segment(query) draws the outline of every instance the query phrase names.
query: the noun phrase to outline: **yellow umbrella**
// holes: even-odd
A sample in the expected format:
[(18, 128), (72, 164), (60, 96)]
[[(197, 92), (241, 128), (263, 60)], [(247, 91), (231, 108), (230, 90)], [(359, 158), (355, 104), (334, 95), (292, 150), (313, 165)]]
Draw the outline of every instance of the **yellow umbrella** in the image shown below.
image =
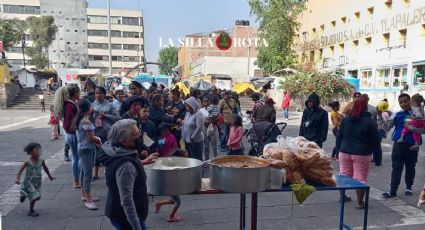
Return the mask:
[(237, 92), (239, 94), (247, 90), (247, 89), (251, 89), (254, 92), (258, 92), (255, 88), (253, 84), (251, 83), (242, 82), (234, 84), (233, 89), (233, 91)]
[(183, 82), (178, 82), (174, 85), (177, 86), (178, 86), (181, 91), (182, 89), (182, 91), (185, 96), (191, 93), (190, 92), (190, 91)]

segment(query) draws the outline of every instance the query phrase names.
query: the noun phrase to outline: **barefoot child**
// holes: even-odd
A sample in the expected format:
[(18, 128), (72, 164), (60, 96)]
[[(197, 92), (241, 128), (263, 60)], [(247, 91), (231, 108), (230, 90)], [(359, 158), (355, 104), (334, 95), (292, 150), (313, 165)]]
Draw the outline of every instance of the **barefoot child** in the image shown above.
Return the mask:
[(30, 206), (28, 216), (35, 217), (39, 215), (34, 209), (35, 202), (40, 200), (41, 196), (40, 192), (42, 181), (41, 169), (42, 167), (49, 178), (52, 181), (57, 178), (52, 177), (43, 159), (40, 159), (41, 151), (41, 145), (37, 143), (29, 143), (24, 150), (31, 157), (25, 161), (23, 165), (18, 172), (16, 180), (16, 185), (21, 183), (21, 176), (22, 172), (26, 169), (23, 183), (21, 185), (20, 196), (20, 203), (24, 202), (27, 197), (30, 202)]
[[(187, 157), (187, 153), (183, 150), (177, 149), (177, 142), (174, 136), (169, 129), (169, 125), (165, 123), (161, 123), (158, 128), (160, 132), (160, 136), (158, 142), (158, 148), (159, 156), (162, 157), (174, 156), (181, 157)], [(167, 220), (169, 222), (178, 222), (182, 220), (182, 218), (176, 215), (176, 213), (180, 207), (181, 203), (180, 197), (176, 195), (177, 196), (172, 196), (168, 199), (163, 200), (155, 202), (156, 212), (157, 213), (159, 212), (162, 205), (174, 204), (174, 205), (169, 216)]]
[[(414, 94), (411, 99), (412, 113), (410, 119), (406, 119), (408, 126), (412, 126), (415, 128), (425, 128), (425, 119), (424, 108), (423, 104), (424, 100), (423, 96), (419, 94)], [(413, 151), (419, 150), (419, 147), (421, 136), (422, 135), (416, 132), (413, 132), (413, 138), (415, 142), (415, 144), (409, 148), (412, 152)], [(403, 140), (407, 133), (411, 132), (410, 130), (405, 127), (402, 131), (400, 139), (398, 141), (399, 143), (405, 141)]]
[(50, 117), (49, 124), (51, 127), (51, 140), (53, 141), (57, 139), (58, 139), (58, 133), (59, 119), (54, 116), (54, 108), (52, 104), (50, 107)]

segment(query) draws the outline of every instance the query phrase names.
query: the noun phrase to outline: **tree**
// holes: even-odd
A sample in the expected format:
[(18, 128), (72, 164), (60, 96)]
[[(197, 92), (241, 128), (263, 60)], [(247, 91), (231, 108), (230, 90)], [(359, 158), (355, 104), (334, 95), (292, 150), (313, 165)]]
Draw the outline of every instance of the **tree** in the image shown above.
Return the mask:
[[(0, 40), (3, 41), (3, 46), (6, 51), (11, 47), (21, 41), (23, 36), (24, 36), (25, 27), (25, 23), (16, 19), (8, 20), (0, 18)], [(4, 59), (4, 53), (2, 53), (3, 57)]]
[(304, 10), (304, 1), (296, 0), (249, 0), (249, 4), (251, 8), (251, 15), (255, 15), (259, 24), (259, 36), (260, 40), (265, 39), (269, 45), (261, 44), (258, 48), (257, 65), (269, 73), (271, 73), (286, 67), (291, 67), (294, 63), (294, 56), (292, 48), (294, 37), (299, 26), (297, 21), (299, 14)]
[(291, 76), (286, 76), (285, 79), (280, 82), (281, 88), (288, 89), (293, 98), (300, 101), (300, 105), (312, 92), (316, 92), (321, 98), (322, 105), (326, 105), (334, 100), (340, 101), (343, 100), (348, 99), (353, 92), (354, 87), (344, 80), (340, 74), (332, 72), (324, 73), (315, 72), (313, 73), (301, 73)]
[(47, 52), (49, 45), (54, 41), (57, 30), (57, 26), (54, 23), (54, 18), (51, 16), (46, 16), (36, 17), (32, 16), (27, 18), (27, 23), (29, 28), (29, 32), (30, 36), (34, 42), (33, 41), (32, 47), (27, 47), (27, 53), (32, 59), (36, 67), (40, 69), (44, 69), (49, 63)]
[(162, 48), (159, 52), (159, 58), (158, 60), (160, 73), (163, 74), (167, 75), (171, 75), (175, 66), (177, 66), (178, 62), (178, 48), (174, 47), (169, 47), (165, 48)]

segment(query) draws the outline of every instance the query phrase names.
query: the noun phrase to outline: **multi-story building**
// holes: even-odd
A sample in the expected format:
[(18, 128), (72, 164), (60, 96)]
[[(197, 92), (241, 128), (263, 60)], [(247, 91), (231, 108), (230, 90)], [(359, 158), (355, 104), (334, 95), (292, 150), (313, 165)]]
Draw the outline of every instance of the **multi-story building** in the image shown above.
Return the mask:
[[(26, 20), (27, 17), (40, 15), (40, 0), (0, 0), (0, 19), (5, 20), (17, 19), (20, 20)], [(22, 49), (22, 43), (17, 43), (14, 47), (10, 47), (6, 53), (6, 57), (9, 63), (13, 66), (23, 66), (25, 59), (25, 64), (29, 67), (34, 67), (31, 59), (26, 55), (24, 59), (24, 53)], [(25, 36), (25, 44), (30, 47), (32, 43), (29, 36)]]
[(253, 76), (258, 67), (254, 64), (258, 55), (257, 47), (261, 41), (258, 38), (258, 28), (250, 26), (248, 21), (237, 21), (236, 25), (231, 29), (229, 35), (232, 41), (230, 48), (226, 50), (219, 49), (216, 44), (216, 38), (223, 32), (227, 32), (221, 30), (212, 32), (205, 34), (196, 34), (188, 35), (178, 43), (183, 43), (179, 48), (178, 56), (180, 73), (182, 78), (211, 74), (226, 74), (232, 77), (234, 81), (246, 81)]
[(339, 68), (344, 69), (347, 76), (351, 76), (360, 79), (360, 91), (380, 92), (382, 97), (394, 96), (407, 86), (412, 92), (425, 88), (425, 36), (425, 0), (382, 0), (378, 1), (362, 0), (311, 0), (306, 2), (306, 8), (299, 18), (301, 26), (297, 35), (295, 48), (298, 55), (298, 61), (302, 64), (322, 70), (327, 70)]
[(54, 68), (88, 68), (87, 43), (87, 17), (86, 12), (87, 4), (86, 0), (75, 0), (71, 1), (59, 0), (40, 0), (40, 12), (42, 16), (53, 16), (58, 30), (55, 38), (49, 47), (48, 54), (50, 66)]
[[(137, 65), (144, 62), (144, 39), (143, 16), (140, 11), (130, 10), (121, 10), (113, 9), (111, 12), (111, 39), (112, 61), (112, 73), (116, 74), (124, 70), (135, 67)], [(102, 73), (108, 73), (109, 64), (108, 59), (108, 35), (107, 14), (107, 10), (101, 9), (87, 8), (88, 32), (88, 46), (89, 64), (90, 68), (100, 68)]]
[[(106, 9), (99, 9), (87, 8), (87, 4), (85, 0), (68, 1), (62, 0), (0, 0), (0, 18), (5, 19), (17, 19), (24, 20), (29, 16), (52, 15), (55, 19), (55, 23), (58, 27), (58, 32), (48, 51), (49, 55), (50, 65), (56, 68), (99, 68), (103, 74), (108, 73), (108, 38), (107, 15)], [(111, 26), (112, 69), (114, 74), (135, 66), (144, 62), (144, 40), (143, 17), (142, 12), (135, 10), (123, 10), (111, 9)], [(23, 63), (22, 44), (16, 44), (16, 46), (11, 48), (6, 52), (6, 56), (10, 64), (15, 66), (22, 67)], [(31, 59), (27, 55), (25, 58), (27, 67), (33, 67)], [(32, 42), (27, 35), (26, 46), (31, 46)]]

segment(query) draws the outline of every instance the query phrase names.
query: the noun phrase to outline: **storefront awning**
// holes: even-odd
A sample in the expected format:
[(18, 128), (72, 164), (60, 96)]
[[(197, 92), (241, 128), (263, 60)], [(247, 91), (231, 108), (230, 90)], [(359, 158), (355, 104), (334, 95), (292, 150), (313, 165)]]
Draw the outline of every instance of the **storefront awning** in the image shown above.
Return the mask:
[(425, 60), (421, 61), (411, 63), (414, 65), (412, 66), (425, 65)]

